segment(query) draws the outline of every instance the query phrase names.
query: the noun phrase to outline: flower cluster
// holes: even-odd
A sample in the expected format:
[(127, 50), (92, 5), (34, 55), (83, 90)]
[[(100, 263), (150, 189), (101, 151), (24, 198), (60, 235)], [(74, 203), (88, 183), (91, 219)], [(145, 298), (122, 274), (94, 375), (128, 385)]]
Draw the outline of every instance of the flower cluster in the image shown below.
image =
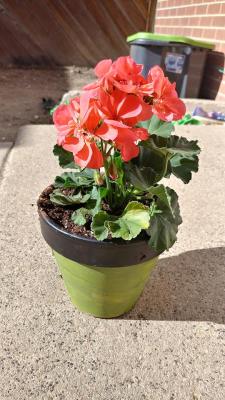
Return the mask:
[(149, 139), (149, 134), (145, 128), (138, 127), (138, 122), (147, 120), (154, 114), (163, 121), (171, 121), (181, 119), (185, 112), (185, 105), (178, 97), (175, 88), (175, 84), (171, 84), (164, 74), (161, 68), (157, 66), (153, 67), (145, 79), (141, 74), (143, 66), (135, 63), (133, 59), (129, 57), (119, 57), (116, 61), (106, 60), (100, 61), (94, 69), (98, 80), (90, 85), (85, 86), (81, 96), (71, 100), (69, 104), (62, 104), (58, 106), (53, 115), (53, 120), (58, 132), (58, 145), (68, 151), (73, 153), (75, 163), (82, 168), (86, 167), (96, 169), (103, 166), (105, 158), (109, 155), (106, 144), (112, 149), (116, 149), (120, 151), (122, 159), (126, 162), (139, 155), (138, 142)]

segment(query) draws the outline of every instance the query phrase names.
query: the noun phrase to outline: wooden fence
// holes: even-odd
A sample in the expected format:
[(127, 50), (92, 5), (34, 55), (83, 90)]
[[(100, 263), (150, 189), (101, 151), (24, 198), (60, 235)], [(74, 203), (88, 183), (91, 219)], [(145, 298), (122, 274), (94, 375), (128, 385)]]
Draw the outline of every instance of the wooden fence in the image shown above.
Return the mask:
[(17, 65), (66, 65), (91, 66), (103, 58), (114, 58), (120, 55), (127, 55), (129, 50), (125, 40), (128, 35), (136, 32), (145, 30), (151, 0), (0, 0), (0, 65), (10, 64)]

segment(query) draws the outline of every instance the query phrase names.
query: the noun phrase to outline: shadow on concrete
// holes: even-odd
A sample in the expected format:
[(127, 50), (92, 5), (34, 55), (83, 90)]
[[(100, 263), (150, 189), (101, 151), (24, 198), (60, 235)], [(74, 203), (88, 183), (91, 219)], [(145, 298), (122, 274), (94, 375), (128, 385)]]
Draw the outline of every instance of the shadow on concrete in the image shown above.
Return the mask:
[(173, 257), (170, 257), (159, 260), (158, 265), (153, 272), (148, 282), (140, 299), (133, 310), (132, 310), (121, 318), (125, 319), (187, 321), (210, 321), (218, 323), (225, 323), (225, 247), (213, 248), (189, 251)]

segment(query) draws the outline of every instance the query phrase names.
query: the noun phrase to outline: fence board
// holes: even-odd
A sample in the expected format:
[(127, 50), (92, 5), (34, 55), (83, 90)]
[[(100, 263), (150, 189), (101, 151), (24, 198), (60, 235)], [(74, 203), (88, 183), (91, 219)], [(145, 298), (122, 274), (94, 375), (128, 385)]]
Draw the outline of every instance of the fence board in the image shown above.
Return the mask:
[(126, 43), (126, 37), (131, 34), (145, 29), (148, 4), (148, 0), (0, 0), (0, 64), (5, 65), (9, 64), (22, 65), (65, 65), (92, 66), (102, 58), (115, 58), (120, 55), (128, 54), (129, 49)]

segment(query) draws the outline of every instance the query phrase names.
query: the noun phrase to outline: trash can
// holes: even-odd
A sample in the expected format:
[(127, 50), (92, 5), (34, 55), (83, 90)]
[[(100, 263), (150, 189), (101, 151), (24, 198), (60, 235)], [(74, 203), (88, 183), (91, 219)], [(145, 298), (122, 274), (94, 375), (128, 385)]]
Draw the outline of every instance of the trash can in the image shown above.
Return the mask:
[(139, 32), (128, 37), (127, 40), (130, 46), (130, 55), (136, 62), (144, 65), (143, 76), (147, 76), (149, 69), (155, 65), (159, 65), (163, 69), (165, 74), (171, 82), (176, 82), (176, 88), (180, 97), (187, 98), (198, 98), (199, 93), (204, 70), (205, 63), (208, 51), (214, 48), (213, 44), (195, 40), (187, 37), (171, 35), (164, 35), (146, 32)]

